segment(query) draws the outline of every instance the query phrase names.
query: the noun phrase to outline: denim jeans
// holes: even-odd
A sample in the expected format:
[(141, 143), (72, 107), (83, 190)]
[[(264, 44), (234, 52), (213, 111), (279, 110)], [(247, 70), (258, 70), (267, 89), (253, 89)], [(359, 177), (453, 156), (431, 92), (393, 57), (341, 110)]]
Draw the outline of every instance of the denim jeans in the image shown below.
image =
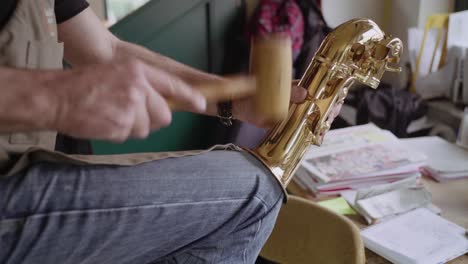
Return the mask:
[(282, 190), (271, 174), (253, 157), (246, 153), (234, 151), (214, 151), (199, 155), (161, 160), (130, 167), (116, 166), (83, 166), (37, 163), (19, 175), (10, 178), (0, 179), (0, 263), (208, 263), (254, 263), (262, 247), (272, 230), (283, 198)]

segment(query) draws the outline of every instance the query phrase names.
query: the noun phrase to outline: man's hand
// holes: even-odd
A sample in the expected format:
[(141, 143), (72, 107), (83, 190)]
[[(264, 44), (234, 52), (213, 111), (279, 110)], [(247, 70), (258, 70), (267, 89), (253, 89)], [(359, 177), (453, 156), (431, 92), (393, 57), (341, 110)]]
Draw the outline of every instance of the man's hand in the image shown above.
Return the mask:
[[(267, 123), (264, 117), (259, 114), (255, 111), (255, 107), (253, 98), (246, 98), (246, 99), (235, 101), (233, 103), (233, 115), (236, 119), (250, 123), (260, 127), (268, 128), (272, 124)], [(298, 81), (293, 81), (291, 88), (291, 103), (302, 103), (306, 99), (307, 95), (307, 90), (303, 88), (298, 86)]]
[(137, 138), (146, 138), (151, 131), (157, 130), (170, 124), (172, 114), (166, 101), (166, 97), (185, 105), (187, 109), (196, 112), (204, 112), (206, 107), (206, 101), (202, 95), (179, 79), (163, 71), (136, 60), (117, 62), (106, 64), (93, 65), (60, 73), (57, 78), (52, 78), (46, 84), (57, 99), (58, 110), (52, 125), (53, 129), (79, 138), (100, 139), (115, 141), (122, 141), (130, 137)]

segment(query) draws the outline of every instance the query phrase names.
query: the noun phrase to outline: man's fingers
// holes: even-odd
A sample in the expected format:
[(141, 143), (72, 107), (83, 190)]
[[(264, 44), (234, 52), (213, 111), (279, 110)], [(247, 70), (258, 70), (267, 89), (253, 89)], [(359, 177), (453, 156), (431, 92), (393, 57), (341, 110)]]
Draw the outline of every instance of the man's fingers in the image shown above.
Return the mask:
[(343, 102), (339, 102), (341, 103), (336, 104), (333, 109), (332, 112), (332, 118), (334, 119), (339, 115), (343, 105)]
[(165, 99), (159, 94), (150, 87), (149, 90), (146, 103), (150, 121), (150, 130), (156, 130), (167, 126), (171, 123), (172, 119), (172, 113)]
[(134, 122), (130, 135), (130, 136), (134, 138), (138, 138), (142, 139), (147, 137), (149, 134), (151, 129), (150, 127), (151, 123), (149, 115), (147, 108), (146, 97), (140, 99), (137, 106), (136, 106)]
[(291, 89), (291, 102), (296, 103), (301, 103), (306, 99), (307, 95), (307, 90), (301, 87), (293, 85)]
[(165, 72), (154, 68), (149, 67), (145, 67), (145, 74), (151, 86), (160, 94), (167, 99), (177, 103), (177, 105), (184, 106), (185, 109), (200, 112), (205, 112), (207, 104), (206, 100), (200, 92), (192, 88), (184, 82), (176, 77), (172, 76)]

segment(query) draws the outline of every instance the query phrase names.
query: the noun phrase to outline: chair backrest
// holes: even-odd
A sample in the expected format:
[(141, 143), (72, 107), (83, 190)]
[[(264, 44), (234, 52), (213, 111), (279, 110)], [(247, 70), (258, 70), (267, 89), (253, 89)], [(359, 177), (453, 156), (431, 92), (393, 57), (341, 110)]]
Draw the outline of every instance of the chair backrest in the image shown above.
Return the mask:
[(358, 227), (348, 219), (336, 213), (318, 205), (308, 200), (294, 196), (290, 196), (288, 201), (282, 208), (280, 212), (274, 229), (269, 239), (263, 248), (260, 255), (268, 260), (283, 264), (320, 263), (335, 264), (360, 264), (365, 263), (365, 258), (364, 247)]

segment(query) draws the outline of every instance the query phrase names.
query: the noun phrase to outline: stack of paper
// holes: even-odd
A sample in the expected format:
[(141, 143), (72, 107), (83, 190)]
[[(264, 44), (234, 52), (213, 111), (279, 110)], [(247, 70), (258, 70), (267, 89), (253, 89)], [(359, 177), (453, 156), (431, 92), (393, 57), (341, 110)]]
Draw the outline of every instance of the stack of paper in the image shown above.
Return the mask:
[(390, 132), (379, 128), (372, 124), (364, 125), (330, 131), (325, 137), (324, 144), (320, 147), (311, 147), (305, 156), (296, 174), (294, 181), (305, 190), (311, 191), (315, 194), (333, 195), (348, 189), (358, 189), (374, 185), (392, 182), (409, 177), (420, 176), (419, 168), (425, 164), (426, 156), (408, 148)]
[(464, 178), (468, 178), (468, 151), (454, 144), (450, 143), (439, 137), (425, 137), (406, 139), (402, 140), (404, 144), (424, 153), (428, 158), (427, 166), (422, 167), (426, 173), (440, 182)]
[(468, 252), (468, 240), (465, 229), (444, 219), (428, 210), (424, 208), (419, 208), (381, 223), (370, 227), (361, 232), (366, 247), (396, 264), (433, 264), (444, 263)]
[(364, 217), (369, 224), (380, 222), (398, 215), (420, 207), (425, 207), (436, 213), (440, 213), (440, 209), (431, 203), (432, 197), (429, 191), (425, 189), (417, 177), (414, 177), (401, 180), (393, 183), (383, 184), (357, 190), (349, 190), (341, 192), (341, 196), (358, 212)]

